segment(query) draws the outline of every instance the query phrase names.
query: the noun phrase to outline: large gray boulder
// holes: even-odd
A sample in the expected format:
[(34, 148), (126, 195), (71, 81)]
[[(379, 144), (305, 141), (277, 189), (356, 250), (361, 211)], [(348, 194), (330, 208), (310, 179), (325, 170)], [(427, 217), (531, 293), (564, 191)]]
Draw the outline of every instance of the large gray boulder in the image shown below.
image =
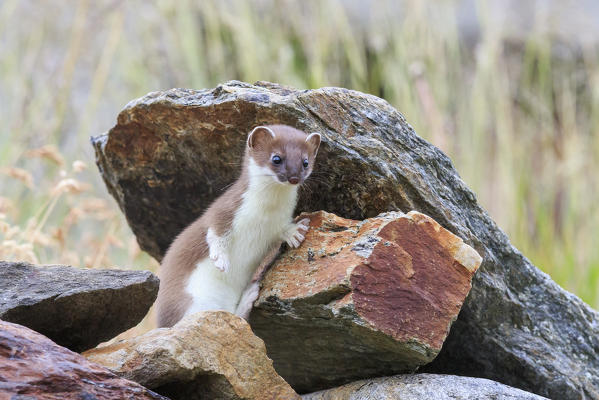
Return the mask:
[(302, 400), (364, 400), (368, 399), (377, 400), (478, 400), (482, 399), (505, 400), (541, 400), (546, 398), (486, 379), (446, 375), (424, 374), (415, 375), (400, 375), (375, 379), (358, 381), (336, 388), (313, 393), (302, 396)]
[(347, 218), (363, 219), (391, 210), (416, 210), (428, 215), (476, 249), (484, 261), (473, 281), (473, 287), (439, 357), (427, 368), (432, 371), (485, 377), (549, 397), (563, 399), (599, 398), (599, 315), (575, 296), (563, 290), (520, 253), (477, 202), (475, 196), (462, 181), (446, 155), (416, 135), (403, 116), (382, 99), (350, 90), (335, 88), (300, 91), (267, 83), (249, 84), (233, 81), (208, 90), (177, 89), (149, 94), (128, 104), (119, 115), (116, 126), (107, 133), (92, 139), (99, 167), (108, 189), (118, 202), (143, 249), (160, 259), (176, 234), (197, 217), (237, 175), (247, 133), (258, 124), (283, 123), (308, 131), (321, 131), (324, 140), (318, 155), (316, 169), (307, 190), (301, 192), (298, 211), (325, 210)]
[(23, 262), (8, 262), (0, 261), (0, 319), (26, 326), (48, 337), (58, 344), (78, 352), (91, 348), (136, 325), (144, 317), (157, 296), (159, 282), (158, 277), (147, 271), (106, 270), (77, 268), (59, 265), (36, 266)]

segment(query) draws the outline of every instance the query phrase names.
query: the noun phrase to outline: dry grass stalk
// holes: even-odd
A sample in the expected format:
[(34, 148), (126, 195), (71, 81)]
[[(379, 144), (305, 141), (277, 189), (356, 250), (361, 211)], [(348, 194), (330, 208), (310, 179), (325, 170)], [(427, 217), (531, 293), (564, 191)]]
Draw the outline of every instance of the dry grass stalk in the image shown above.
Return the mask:
[(33, 176), (27, 171), (21, 168), (13, 167), (5, 167), (0, 169), (0, 173), (4, 174), (21, 182), (30, 189), (33, 189)]
[(40, 158), (48, 160), (53, 162), (61, 167), (65, 165), (65, 162), (63, 157), (60, 153), (57, 147), (53, 145), (46, 145), (39, 148), (26, 151), (24, 155), (29, 158)]

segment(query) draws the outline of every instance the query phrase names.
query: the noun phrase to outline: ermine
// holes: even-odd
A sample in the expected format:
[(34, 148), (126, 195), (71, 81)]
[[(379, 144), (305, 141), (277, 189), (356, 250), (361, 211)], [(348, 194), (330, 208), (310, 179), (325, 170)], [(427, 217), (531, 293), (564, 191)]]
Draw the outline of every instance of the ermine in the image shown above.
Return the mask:
[(259, 282), (251, 279), (263, 259), (284, 241), (291, 247), (299, 247), (309, 226), (309, 219), (304, 219), (296, 223), (292, 219), (298, 196), (298, 187), (311, 174), (321, 139), (318, 133), (306, 133), (285, 125), (272, 125), (255, 127), (248, 136), (241, 174), (231, 187), (215, 200), (205, 213), (177, 236), (167, 251), (161, 265), (160, 276), (161, 280), (157, 302), (157, 318), (159, 327), (170, 327), (187, 315), (204, 310), (225, 310), (247, 319), (259, 292)]

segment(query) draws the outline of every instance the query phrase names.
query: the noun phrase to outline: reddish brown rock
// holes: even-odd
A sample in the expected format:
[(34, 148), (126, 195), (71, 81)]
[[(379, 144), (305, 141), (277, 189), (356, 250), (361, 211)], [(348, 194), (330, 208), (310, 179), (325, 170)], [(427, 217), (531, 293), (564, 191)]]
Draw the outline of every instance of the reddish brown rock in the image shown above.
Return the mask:
[(481, 257), (472, 248), (428, 217), (418, 212), (390, 212), (362, 221), (348, 220), (323, 211), (310, 214), (311, 227), (301, 248), (287, 251), (278, 260), (262, 281), (262, 289), (250, 320), (253, 329), (265, 342), (276, 369), (297, 391), (302, 392), (329, 387), (361, 378), (413, 371), (420, 366), (432, 361), (439, 351), (471, 287), (471, 279), (481, 262)]
[(119, 375), (153, 389), (174, 399), (191, 400), (198, 399), (299, 400), (299, 396), (292, 389), (275, 371), (271, 360), (267, 357), (264, 342), (254, 335), (246, 321), (232, 314), (222, 312), (202, 312), (186, 317), (173, 327), (156, 329), (141, 336), (92, 349), (83, 354), (90, 360), (103, 365)]
[(141, 399), (167, 399), (134, 382), (118, 377), (105, 368), (90, 362), (82, 356), (56, 344), (49, 339), (21, 325), (0, 321), (0, 399), (83, 399), (88, 400), (103, 399)]

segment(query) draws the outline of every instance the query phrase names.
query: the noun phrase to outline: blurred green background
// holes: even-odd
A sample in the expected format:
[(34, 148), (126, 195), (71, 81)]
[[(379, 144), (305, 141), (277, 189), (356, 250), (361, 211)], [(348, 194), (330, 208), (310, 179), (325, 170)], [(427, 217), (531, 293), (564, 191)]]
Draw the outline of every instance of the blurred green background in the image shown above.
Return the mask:
[(286, 1), (50, 1), (0, 0), (0, 258), (101, 267), (114, 266), (155, 269), (157, 263), (141, 252), (114, 201), (109, 197), (95, 166), (89, 138), (113, 127), (119, 110), (129, 101), (149, 92), (173, 87), (206, 88), (231, 79), (248, 81), (267, 80), (302, 88), (341, 86), (381, 96), (403, 113), (418, 133), (447, 153), (479, 200), (521, 251), (562, 286), (599, 308), (599, 186), (596, 176), (599, 169), (599, 8), (593, 1), (399, 1), (352, 1), (330, 0)]

